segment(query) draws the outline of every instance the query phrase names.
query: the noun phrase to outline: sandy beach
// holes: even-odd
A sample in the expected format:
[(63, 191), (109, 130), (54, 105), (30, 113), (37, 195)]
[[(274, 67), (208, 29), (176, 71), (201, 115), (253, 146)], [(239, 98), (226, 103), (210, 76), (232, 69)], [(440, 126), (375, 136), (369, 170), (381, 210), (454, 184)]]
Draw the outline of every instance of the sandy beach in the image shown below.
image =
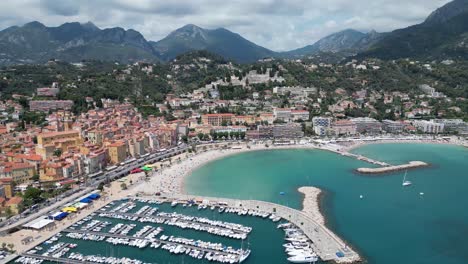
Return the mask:
[[(240, 149), (214, 149), (194, 154), (187, 153), (186, 155), (182, 155), (180, 161), (172, 162), (172, 166), (164, 166), (159, 170), (153, 173), (148, 182), (139, 186), (135, 189), (140, 192), (149, 193), (161, 192), (162, 193), (183, 194), (184, 179), (188, 176), (195, 170), (198, 168), (216, 160), (224, 158), (228, 156), (242, 153), (252, 151), (280, 149), (312, 149), (316, 148), (313, 144), (301, 145), (273, 146), (266, 147), (263, 145), (254, 145), (249, 148), (244, 144), (242, 144)], [(178, 160), (177, 156), (171, 159)]]

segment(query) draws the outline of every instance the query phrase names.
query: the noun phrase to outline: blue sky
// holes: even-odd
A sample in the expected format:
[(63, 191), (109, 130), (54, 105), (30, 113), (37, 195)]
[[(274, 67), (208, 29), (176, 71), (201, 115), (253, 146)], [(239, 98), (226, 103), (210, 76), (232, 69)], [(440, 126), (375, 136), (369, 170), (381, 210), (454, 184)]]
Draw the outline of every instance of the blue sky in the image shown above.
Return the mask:
[(374, 29), (380, 32), (385, 32), (422, 22), (432, 11), (450, 1), (447, 0), (299, 0), (163, 0), (1, 0), (0, 5), (0, 29), (15, 25), (20, 25), (35, 20), (39, 21), (48, 26), (56, 26), (66, 22), (84, 22), (91, 21), (100, 28), (115, 27), (132, 28), (139, 31), (149, 40), (159, 40), (172, 31), (186, 24), (194, 24), (206, 28), (224, 27), (260, 45), (276, 51), (288, 50), (308, 45), (329, 34), (350, 28), (366, 32)]

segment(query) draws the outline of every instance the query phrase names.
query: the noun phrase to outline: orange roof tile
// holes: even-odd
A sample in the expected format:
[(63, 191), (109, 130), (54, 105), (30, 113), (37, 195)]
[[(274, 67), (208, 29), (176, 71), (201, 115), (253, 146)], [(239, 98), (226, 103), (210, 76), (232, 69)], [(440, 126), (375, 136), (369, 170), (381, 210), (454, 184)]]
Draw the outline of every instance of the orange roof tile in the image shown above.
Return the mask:
[(15, 196), (13, 197), (6, 202), (6, 204), (7, 206), (12, 205), (17, 205), (21, 203), (23, 199), (21, 197)]

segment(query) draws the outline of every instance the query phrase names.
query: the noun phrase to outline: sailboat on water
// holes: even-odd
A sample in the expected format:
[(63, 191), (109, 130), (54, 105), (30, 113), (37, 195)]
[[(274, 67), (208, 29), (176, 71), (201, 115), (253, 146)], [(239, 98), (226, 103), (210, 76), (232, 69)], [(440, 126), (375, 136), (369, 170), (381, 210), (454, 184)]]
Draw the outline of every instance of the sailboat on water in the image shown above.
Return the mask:
[(404, 177), (402, 185), (404, 187), (412, 185), (412, 182), (408, 180), (406, 180), (407, 172), (406, 170), (404, 176)]

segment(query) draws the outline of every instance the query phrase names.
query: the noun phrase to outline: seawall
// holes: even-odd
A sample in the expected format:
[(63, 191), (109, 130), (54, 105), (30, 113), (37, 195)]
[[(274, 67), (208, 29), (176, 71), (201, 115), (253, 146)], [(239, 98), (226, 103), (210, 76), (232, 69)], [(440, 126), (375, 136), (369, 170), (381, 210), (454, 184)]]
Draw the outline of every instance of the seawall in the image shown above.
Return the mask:
[(412, 161), (407, 164), (397, 165), (384, 167), (374, 168), (358, 168), (356, 171), (363, 174), (378, 174), (392, 172), (416, 168), (425, 167), (429, 166), (429, 164), (421, 161)]

